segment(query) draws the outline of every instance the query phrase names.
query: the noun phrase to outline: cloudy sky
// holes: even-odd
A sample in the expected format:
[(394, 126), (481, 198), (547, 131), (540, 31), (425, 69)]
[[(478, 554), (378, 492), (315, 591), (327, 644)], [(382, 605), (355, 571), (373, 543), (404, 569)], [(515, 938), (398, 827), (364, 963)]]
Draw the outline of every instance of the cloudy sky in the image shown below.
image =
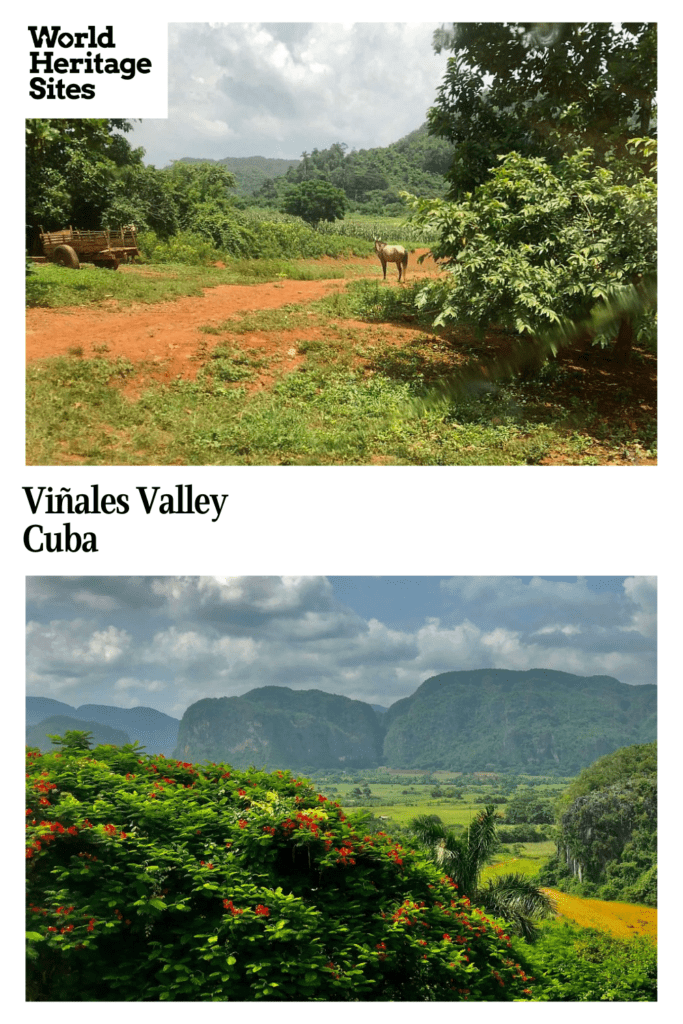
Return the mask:
[(656, 683), (656, 583), (651, 577), (99, 577), (29, 577), (27, 581), (27, 692), (72, 704), (101, 703), (123, 707), (150, 706), (180, 718), (188, 705), (203, 697), (239, 695), (262, 685), (286, 685), (295, 689), (316, 688), (387, 706), (413, 692), (423, 681), (438, 672), (486, 667), (515, 669), (550, 668), (582, 675), (610, 675), (630, 685)]
[(169, 24), (169, 65), (168, 120), (146, 120), (136, 125), (128, 140), (146, 150), (145, 162), (160, 167), (181, 157), (211, 158), (259, 156), (298, 159), (304, 150), (324, 149), (336, 142), (346, 143), (350, 150), (386, 146), (418, 128), (424, 121), (443, 77), (448, 54), (435, 55), (431, 45), (432, 35), (438, 24), (294, 23)]

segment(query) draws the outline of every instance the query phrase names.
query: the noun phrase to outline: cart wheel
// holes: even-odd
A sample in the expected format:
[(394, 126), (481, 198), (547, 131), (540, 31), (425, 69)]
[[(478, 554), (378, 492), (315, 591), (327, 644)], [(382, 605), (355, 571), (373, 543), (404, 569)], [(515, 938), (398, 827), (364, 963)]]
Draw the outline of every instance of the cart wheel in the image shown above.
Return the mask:
[(80, 265), (77, 253), (71, 246), (63, 244), (56, 247), (54, 251), (54, 261), (62, 266), (74, 269), (79, 269)]

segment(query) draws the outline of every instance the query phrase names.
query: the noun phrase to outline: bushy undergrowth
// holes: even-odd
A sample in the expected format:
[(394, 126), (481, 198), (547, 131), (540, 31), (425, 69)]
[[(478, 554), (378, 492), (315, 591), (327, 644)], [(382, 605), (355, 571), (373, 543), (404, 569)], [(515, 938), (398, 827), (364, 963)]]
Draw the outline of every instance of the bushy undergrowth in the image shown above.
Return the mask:
[(512, 942), (522, 954), (534, 978), (534, 1001), (655, 1001), (657, 997), (657, 952), (655, 944), (649, 937), (641, 936), (624, 941), (593, 930), (564, 923), (543, 926), (540, 937), (534, 944), (521, 946), (518, 939)]
[(628, 902), (656, 907), (658, 902), (657, 883), (657, 865), (648, 865), (630, 849), (625, 851), (620, 859), (609, 864), (602, 881), (581, 880), (556, 856), (550, 858), (540, 871), (537, 878), (538, 883), (545, 886), (558, 886), (562, 891), (586, 898), (594, 898), (609, 901)]
[(319, 232), (297, 219), (272, 221), (265, 221), (257, 219), (241, 220), (230, 218), (220, 222), (214, 220), (206, 224), (195, 224), (195, 231), (182, 231), (163, 241), (152, 230), (138, 235), (139, 246), (144, 259), (151, 263), (184, 263), (199, 265), (227, 259), (295, 259), (333, 257), (352, 254), (367, 255), (373, 250), (368, 241), (355, 236), (347, 237)]
[(524, 1000), (532, 997), (530, 980), (511, 952), (511, 942), (500, 925), (469, 905), (448, 877), (383, 833), (367, 835), (362, 815), (349, 815), (306, 782), (286, 772), (240, 771), (223, 764), (199, 765), (144, 755), (129, 745), (43, 754), (27, 751), (28, 999), (41, 1001), (418, 1000)]

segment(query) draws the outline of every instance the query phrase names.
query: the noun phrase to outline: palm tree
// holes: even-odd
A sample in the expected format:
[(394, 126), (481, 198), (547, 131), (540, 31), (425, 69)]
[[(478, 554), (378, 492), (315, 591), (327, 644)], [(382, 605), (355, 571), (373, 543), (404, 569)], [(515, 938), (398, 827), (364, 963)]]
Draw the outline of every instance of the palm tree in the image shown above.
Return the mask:
[(489, 805), (471, 822), (467, 834), (459, 837), (428, 815), (421, 815), (413, 819), (408, 826), (436, 864), (443, 868), (458, 886), (459, 893), (491, 915), (506, 919), (514, 932), (532, 942), (538, 934), (533, 920), (549, 917), (555, 912), (555, 903), (522, 874), (512, 873), (489, 880), (482, 886), (480, 882), (481, 872), (489, 856), (499, 843), (495, 825), (495, 806)]

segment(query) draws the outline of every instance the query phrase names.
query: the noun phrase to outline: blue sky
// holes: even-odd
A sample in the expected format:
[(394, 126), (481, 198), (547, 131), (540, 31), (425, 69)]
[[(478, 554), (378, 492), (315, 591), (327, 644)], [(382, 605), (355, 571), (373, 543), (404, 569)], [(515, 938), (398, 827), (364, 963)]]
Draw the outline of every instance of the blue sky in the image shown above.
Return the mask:
[(422, 125), (443, 77), (448, 54), (435, 55), (430, 41), (438, 23), (286, 23), (185, 23), (169, 25), (169, 65), (168, 120), (142, 120), (127, 137), (132, 144), (146, 149), (145, 162), (160, 167), (185, 156), (214, 159), (255, 156), (299, 159), (303, 150), (324, 149), (336, 142), (346, 143), (350, 150), (386, 146)]
[(72, 704), (101, 703), (125, 707), (148, 705), (180, 718), (188, 705), (203, 697), (238, 695), (263, 685), (316, 688), (387, 706), (411, 693), (428, 677), (446, 671), (489, 667), (515, 669), (550, 668), (582, 675), (609, 675), (631, 685), (656, 683), (656, 583), (653, 577), (320, 577), (170, 577), (27, 577), (27, 692)]

